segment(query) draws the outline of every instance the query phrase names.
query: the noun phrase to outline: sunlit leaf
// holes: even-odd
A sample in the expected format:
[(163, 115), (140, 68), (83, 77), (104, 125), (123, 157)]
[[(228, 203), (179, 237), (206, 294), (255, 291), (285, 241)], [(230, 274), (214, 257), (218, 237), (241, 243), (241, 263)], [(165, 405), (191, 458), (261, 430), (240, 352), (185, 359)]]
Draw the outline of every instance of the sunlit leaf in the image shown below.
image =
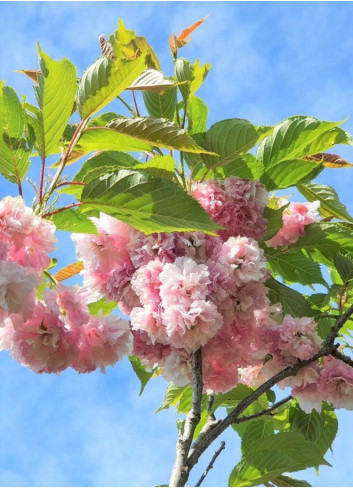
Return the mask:
[(186, 152), (199, 153), (208, 153), (208, 151), (202, 148), (188, 135), (186, 131), (182, 129), (174, 123), (167, 120), (149, 117), (126, 118), (122, 117), (110, 122), (107, 127), (111, 130), (123, 135), (135, 138), (137, 140), (142, 141), (151, 145), (169, 149), (174, 149)]
[(176, 184), (167, 179), (154, 178), (145, 171), (121, 170), (104, 175), (99, 179), (92, 181), (83, 189), (81, 201), (97, 210), (107, 213), (121, 220), (147, 234), (158, 232), (189, 231), (196, 230), (211, 233), (220, 228), (211, 221), (208, 215), (197, 202)]
[(26, 144), (24, 133), (26, 125), (26, 114), (13, 88), (5, 86), (4, 82), (0, 82), (0, 173), (8, 180), (15, 183), (22, 181), (28, 170), (30, 163), (29, 159), (30, 151)]
[(114, 60), (105, 57), (101, 57), (86, 70), (83, 75), (78, 86), (77, 99), (77, 105), (81, 118), (85, 118), (90, 117), (109, 103), (130, 85), (142, 73), (145, 68), (145, 61), (143, 56), (133, 60), (120, 59)]
[(146, 108), (149, 115), (156, 118), (164, 118), (173, 121), (175, 116), (176, 111), (177, 97), (177, 90), (175, 86), (161, 94), (156, 93), (149, 91), (143, 91), (143, 97)]
[(157, 70), (153, 69), (147, 69), (128, 87), (125, 89), (130, 90), (138, 90), (156, 92), (154, 93), (160, 94), (167, 90), (167, 89), (171, 89), (174, 85), (172, 81), (165, 77), (163, 73)]
[(77, 86), (76, 80), (77, 76), (75, 67), (68, 59), (64, 58), (60, 61), (56, 61), (52, 59), (38, 47), (40, 59), (41, 72), (38, 75), (38, 86), (34, 87), (39, 109), (35, 117), (30, 118), (30, 123), (34, 130), (36, 137), (35, 146), (40, 155), (47, 156), (57, 151), (58, 144), (66, 128), (71, 115), (73, 105)]

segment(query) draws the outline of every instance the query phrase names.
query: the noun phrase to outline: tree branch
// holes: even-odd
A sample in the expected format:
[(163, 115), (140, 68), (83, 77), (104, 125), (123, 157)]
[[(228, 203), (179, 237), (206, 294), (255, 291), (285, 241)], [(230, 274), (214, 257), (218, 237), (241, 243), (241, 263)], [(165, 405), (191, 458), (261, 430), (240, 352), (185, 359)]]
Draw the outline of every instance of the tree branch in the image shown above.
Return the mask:
[(307, 360), (298, 361), (293, 367), (288, 367), (279, 372), (259, 387), (247, 397), (243, 399), (227, 417), (214, 423), (214, 427), (206, 428), (202, 437), (200, 436), (191, 450), (187, 462), (189, 472), (198, 461), (200, 456), (221, 433), (233, 423), (237, 421), (241, 413), (264, 393), (279, 382), (290, 376), (295, 376), (300, 369), (323, 357), (331, 354), (338, 350), (334, 342), (340, 330), (353, 313), (353, 304), (346, 312), (337, 319), (335, 324), (331, 330), (324, 343), (317, 354)]
[(353, 361), (350, 357), (343, 354), (336, 349), (331, 352), (331, 355), (340, 360), (344, 363), (352, 367), (353, 367)]
[(188, 457), (195, 430), (201, 418), (201, 407), (203, 386), (202, 373), (202, 352), (201, 348), (192, 354), (192, 368), (193, 390), (192, 403), (191, 408), (186, 417), (184, 426), (179, 435), (176, 447), (176, 457), (171, 476), (169, 486), (174, 487), (182, 487), (186, 484), (189, 474), (189, 470), (186, 464)]
[(240, 423), (255, 419), (264, 415), (272, 414), (274, 410), (275, 410), (282, 405), (286, 403), (292, 399), (291, 395), (274, 404), (270, 407), (266, 409), (253, 414), (253, 415), (238, 417), (233, 423), (239, 424)]
[(219, 448), (214, 454), (209, 464), (205, 470), (201, 477), (195, 486), (196, 487), (200, 487), (204, 479), (205, 479), (209, 472), (213, 467), (213, 465), (215, 461), (220, 454), (225, 448), (225, 443), (226, 442), (222, 441)]

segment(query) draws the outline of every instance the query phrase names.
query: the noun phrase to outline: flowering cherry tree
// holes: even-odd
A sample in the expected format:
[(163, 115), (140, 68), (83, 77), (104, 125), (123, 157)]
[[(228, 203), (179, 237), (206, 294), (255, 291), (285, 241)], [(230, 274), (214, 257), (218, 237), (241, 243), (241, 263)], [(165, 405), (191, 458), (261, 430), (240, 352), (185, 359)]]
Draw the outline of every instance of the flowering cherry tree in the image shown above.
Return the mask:
[[(229, 479), (229, 486), (309, 486), (287, 474), (327, 463), (324, 457), (337, 433), (336, 409), (353, 409), (353, 361), (349, 356), (353, 308), (353, 220), (333, 188), (311, 181), (327, 167), (350, 172), (353, 165), (329, 151), (336, 144), (353, 145), (353, 138), (335, 122), (322, 121), (310, 116), (292, 116), (274, 126), (258, 126), (239, 118), (219, 121), (207, 128), (208, 106), (196, 94), (211, 67), (179, 57), (179, 51), (204, 18), (178, 35), (172, 35), (169, 42), (175, 69), (171, 78), (163, 75), (157, 56), (145, 38), (126, 28), (122, 21), (107, 41), (100, 36), (101, 55), (78, 79), (75, 66), (67, 59), (55, 61), (38, 46), (39, 70), (22, 70), (33, 80), (37, 106), (30, 104), (2, 81), (0, 85), (0, 173), (18, 188), (18, 197), (4, 197), (0, 203), (0, 348), (9, 352), (20, 364), (38, 373), (59, 373), (70, 367), (83, 374), (113, 366), (126, 355), (140, 380), (142, 392), (151, 377), (161, 375), (169, 382), (161, 409), (176, 407), (182, 419), (178, 422), (176, 456), (169, 485), (184, 487), (201, 454), (229, 427), (241, 438), (241, 452)], [(55, 230), (69, 231), (76, 248), (77, 262), (54, 273), (56, 262), (51, 256), (56, 247)], [(23, 185), (33, 157), (41, 161), (33, 202), (23, 202)], [(275, 191), (296, 187), (308, 202), (294, 202)], [(202, 482), (225, 446), (222, 441), (197, 485)], [(118, 98), (123, 115), (102, 109)], [(62, 282), (79, 274), (84, 278), (80, 285), (68, 286)], [(54, 173), (48, 172), (47, 157), (57, 155)], [(125, 100), (132, 95), (132, 105)]]

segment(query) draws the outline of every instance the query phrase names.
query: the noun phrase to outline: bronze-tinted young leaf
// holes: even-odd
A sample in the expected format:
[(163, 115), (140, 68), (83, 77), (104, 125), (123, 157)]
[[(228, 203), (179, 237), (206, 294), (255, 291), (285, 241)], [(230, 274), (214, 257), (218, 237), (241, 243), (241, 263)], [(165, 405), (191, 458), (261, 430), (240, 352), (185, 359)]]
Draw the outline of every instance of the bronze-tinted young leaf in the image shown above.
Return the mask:
[(189, 42), (190, 42), (190, 37), (191, 33), (197, 29), (208, 17), (210, 15), (208, 15), (203, 18), (197, 21), (190, 26), (186, 28), (175, 38), (176, 46), (178, 48), (182, 47)]
[(66, 280), (80, 273), (84, 268), (83, 263), (81, 262), (75, 262), (63, 268), (58, 272), (54, 275), (55, 280), (59, 282)]
[(353, 164), (348, 162), (343, 158), (335, 154), (327, 153), (318, 153), (310, 156), (308, 156), (305, 158), (312, 161), (316, 161), (323, 164), (323, 166), (331, 168), (341, 168), (352, 167), (353, 165)]
[(16, 72), (23, 73), (25, 74), (34, 81), (37, 86), (38, 84), (38, 74), (42, 73), (38, 70), (16, 70)]

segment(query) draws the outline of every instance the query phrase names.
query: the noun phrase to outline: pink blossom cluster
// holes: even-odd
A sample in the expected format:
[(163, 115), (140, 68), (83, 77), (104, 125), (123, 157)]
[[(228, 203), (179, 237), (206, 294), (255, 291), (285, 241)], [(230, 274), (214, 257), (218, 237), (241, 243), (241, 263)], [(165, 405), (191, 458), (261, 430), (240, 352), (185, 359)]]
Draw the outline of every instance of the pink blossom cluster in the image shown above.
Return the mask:
[[(258, 365), (253, 364), (240, 370), (241, 382), (250, 386), (258, 386), (285, 368), (293, 366), (297, 361), (310, 359), (319, 351), (322, 341), (317, 332), (317, 327), (315, 322), (311, 317), (293, 318), (287, 314), (282, 318), (280, 305), (275, 305), (256, 312), (258, 333), (253, 339), (254, 356), (259, 359)], [(353, 368), (331, 356), (329, 356), (320, 361), (316, 361), (303, 368), (294, 376), (287, 378), (278, 383), (280, 388), (291, 387), (293, 396), (298, 398), (301, 408), (309, 414), (314, 407), (320, 413), (322, 400), (330, 403), (336, 408), (344, 408), (353, 411)]]
[(224, 392), (238, 384), (238, 366), (254, 363), (251, 340), (256, 328), (255, 311), (268, 305), (267, 290), (264, 284), (269, 275), (263, 252), (254, 238), (259, 239), (265, 234), (266, 221), (262, 216), (267, 200), (267, 193), (261, 184), (232, 177), (222, 182), (208, 181), (194, 186), (192, 194), (218, 223), (228, 229), (220, 231), (219, 236), (209, 236), (199, 232), (179, 233), (157, 233), (146, 236), (112, 217), (102, 214), (93, 220), (100, 234), (93, 236), (78, 234), (73, 235), (78, 257), (84, 264), (84, 285), (116, 302), (124, 313), (130, 316), (130, 324), (134, 339), (134, 354), (138, 355), (146, 366), (151, 369), (156, 365), (163, 367), (163, 376), (178, 385), (185, 385), (191, 381), (191, 354), (202, 346), (205, 388)]
[(85, 289), (77, 286), (67, 287), (58, 284), (54, 289), (44, 292), (44, 300), (36, 300), (30, 315), (25, 319), (22, 314), (12, 314), (5, 319), (5, 326), (0, 329), (0, 348), (10, 351), (12, 356), (20, 363), (38, 373), (58, 373), (70, 367), (81, 373), (87, 373), (99, 368), (104, 372), (106, 366), (113, 365), (124, 356), (130, 354), (132, 350), (132, 336), (127, 321), (113, 315), (96, 317), (89, 314), (87, 303), (90, 299)]
[(89, 314), (88, 303), (95, 299), (89, 296), (84, 288), (58, 286), (44, 293), (43, 301), (37, 298), (37, 288), (43, 279), (43, 271), (50, 263), (49, 252), (53, 251), (56, 240), (54, 235), (55, 227), (52, 223), (41, 218), (25, 205), (22, 198), (5, 197), (0, 203), (0, 349), (8, 350), (17, 361), (37, 372), (58, 373), (70, 366), (80, 372), (89, 372), (97, 368), (103, 369), (108, 365), (112, 365), (132, 351), (132, 337), (127, 321), (114, 316), (98, 318)]
[(268, 201), (268, 195), (264, 186), (258, 181), (243, 180), (235, 177), (229, 177), (223, 182), (212, 180), (194, 184), (192, 191), (192, 195), (202, 206), (210, 216), (212, 220), (225, 228), (218, 234), (225, 240), (232, 236), (236, 236), (240, 235), (254, 238), (258, 240), (264, 237), (267, 224), (267, 220), (263, 217), (263, 213)]
[(50, 264), (49, 252), (53, 251), (56, 240), (54, 235), (55, 226), (51, 223), (38, 217), (30, 208), (26, 207), (22, 198), (6, 197), (0, 201), (0, 324), (4, 324), (7, 317), (14, 313), (21, 313), (26, 317), (34, 307), (36, 295), (36, 288), (41, 281), (43, 270)]
[[(299, 238), (305, 234), (304, 226), (318, 221), (318, 216), (317, 211), (320, 206), (320, 201), (315, 201), (306, 203), (294, 202), (289, 203), (288, 207), (283, 212), (282, 219), (283, 225), (281, 229), (276, 234), (276, 235), (266, 242), (267, 245), (273, 248), (290, 245), (296, 242)], [(284, 198), (280, 198), (277, 203), (279, 209), (280, 208), (288, 204), (288, 200)]]

